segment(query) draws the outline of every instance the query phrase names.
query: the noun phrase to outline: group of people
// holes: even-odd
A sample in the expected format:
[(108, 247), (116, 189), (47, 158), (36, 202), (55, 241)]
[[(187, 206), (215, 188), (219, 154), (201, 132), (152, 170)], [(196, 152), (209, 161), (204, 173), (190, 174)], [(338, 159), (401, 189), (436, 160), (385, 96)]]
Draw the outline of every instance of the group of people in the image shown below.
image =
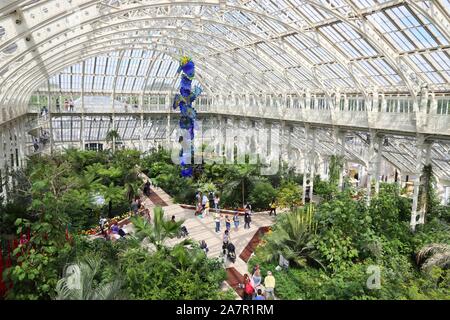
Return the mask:
[(42, 147), (46, 145), (50, 140), (50, 135), (48, 131), (46, 130), (41, 130), (41, 132), (39, 136), (39, 138), (33, 138), (33, 147), (35, 152), (39, 151), (41, 148)]
[[(74, 103), (72, 99), (65, 99), (64, 101), (64, 105), (65, 111), (73, 111), (74, 109)], [(57, 98), (55, 103), (57, 112), (61, 112), (60, 102), (59, 98)]]
[[(251, 277), (247, 274), (244, 275), (244, 282), (242, 285), (244, 292), (244, 300), (274, 300), (275, 278), (269, 270), (262, 284), (262, 276), (259, 265), (256, 265), (253, 270), (253, 273)], [(262, 289), (264, 285), (264, 290)]]
[(220, 199), (219, 195), (209, 191), (208, 195), (199, 191), (196, 194), (196, 215), (199, 215), (200, 217), (204, 217), (209, 215), (210, 209), (213, 208), (217, 211), (221, 208), (219, 208)]
[(112, 219), (110, 227), (106, 229), (106, 225), (108, 221), (105, 217), (101, 217), (99, 221), (99, 225), (101, 230), (101, 232), (105, 240), (115, 240), (120, 239), (125, 237), (127, 233), (126, 232), (121, 226), (119, 226), (117, 221)]
[(139, 196), (135, 196), (133, 200), (130, 205), (132, 213), (134, 216), (138, 216), (139, 215), (143, 217), (149, 222), (151, 222), (151, 217), (150, 210), (146, 208), (145, 207), (142, 202), (141, 198)]

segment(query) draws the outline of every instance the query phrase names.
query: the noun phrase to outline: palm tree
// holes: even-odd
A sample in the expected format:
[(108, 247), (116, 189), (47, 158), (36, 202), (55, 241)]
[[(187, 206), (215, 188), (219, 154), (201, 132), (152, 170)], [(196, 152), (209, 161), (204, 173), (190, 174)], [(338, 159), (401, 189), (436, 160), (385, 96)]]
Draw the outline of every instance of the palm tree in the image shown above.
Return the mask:
[(426, 246), (419, 251), (416, 256), (416, 261), (417, 263), (423, 271), (429, 271), (432, 267), (436, 266), (442, 268), (446, 268), (450, 267), (450, 245), (444, 244), (437, 243), (433, 244), (430, 244)]
[(227, 193), (231, 193), (236, 190), (240, 187), (241, 188), (242, 204), (243, 208), (245, 205), (245, 187), (251, 184), (261, 180), (261, 178), (257, 176), (258, 167), (254, 165), (248, 164), (243, 164), (236, 166), (235, 170), (228, 174), (227, 181), (224, 186)]
[(176, 222), (169, 220), (164, 220), (164, 210), (160, 207), (155, 207), (153, 211), (153, 223), (150, 223), (145, 219), (139, 216), (132, 217), (131, 220), (136, 230), (134, 237), (141, 241), (148, 238), (148, 241), (156, 246), (157, 250), (161, 250), (166, 239), (175, 237), (178, 233), (180, 228), (184, 221), (180, 221)]
[(101, 268), (102, 260), (97, 257), (87, 257), (82, 261), (69, 265), (65, 268), (63, 278), (58, 281), (56, 288), (56, 300), (113, 300), (122, 298), (122, 293), (121, 288), (122, 284), (122, 280), (117, 280), (104, 284), (97, 284), (94, 279), (101, 273)]
[(105, 139), (107, 143), (112, 142), (112, 147), (113, 153), (115, 153), (116, 141), (120, 139), (120, 134), (119, 136), (118, 130), (114, 129), (110, 130), (109, 130), (106, 136), (106, 139)]
[(324, 268), (323, 264), (317, 257), (312, 241), (314, 235), (317, 231), (317, 224), (313, 221), (314, 211), (314, 207), (312, 205), (299, 209), (280, 217), (275, 230), (264, 239), (265, 245), (262, 249), (264, 261), (275, 261), (281, 253), (287, 260), (294, 262), (298, 266), (306, 266), (309, 261), (313, 261)]

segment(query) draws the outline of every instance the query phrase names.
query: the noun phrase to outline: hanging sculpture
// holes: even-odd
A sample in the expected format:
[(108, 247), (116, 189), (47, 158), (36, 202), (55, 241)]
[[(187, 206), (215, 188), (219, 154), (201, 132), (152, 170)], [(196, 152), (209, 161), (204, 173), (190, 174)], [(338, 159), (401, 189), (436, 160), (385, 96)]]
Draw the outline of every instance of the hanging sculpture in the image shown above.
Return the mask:
[[(193, 101), (201, 94), (202, 90), (199, 86), (195, 86), (192, 91), (192, 81), (195, 75), (195, 64), (189, 57), (183, 56), (180, 60), (180, 65), (177, 71), (177, 74), (181, 73), (180, 93), (175, 95), (173, 105), (173, 109), (179, 107), (181, 115), (179, 122), (180, 129), (185, 130), (184, 139), (181, 135), (179, 141), (183, 146), (180, 152), (180, 162), (182, 169), (181, 173), (183, 177), (188, 177), (192, 176), (193, 172), (191, 161), (193, 159), (194, 149), (193, 141), (194, 139), (194, 131), (196, 124), (196, 111), (192, 106)], [(183, 150), (188, 146), (187, 150)]]

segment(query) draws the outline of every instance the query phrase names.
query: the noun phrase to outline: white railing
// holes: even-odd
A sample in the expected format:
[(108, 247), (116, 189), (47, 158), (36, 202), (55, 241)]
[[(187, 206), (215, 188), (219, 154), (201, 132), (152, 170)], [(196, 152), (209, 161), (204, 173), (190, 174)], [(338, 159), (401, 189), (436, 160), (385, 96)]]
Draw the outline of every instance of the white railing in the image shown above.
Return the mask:
[[(390, 131), (415, 133), (416, 132), (440, 135), (450, 135), (450, 115), (443, 114), (443, 115), (434, 114), (367, 111), (366, 110), (358, 111), (322, 109), (296, 108), (277, 107), (271, 106), (270, 107), (254, 105), (255, 106), (245, 108), (240, 104), (231, 103), (224, 106), (214, 102), (211, 104), (204, 104), (196, 103), (194, 106), (198, 113), (212, 113), (226, 115), (234, 115), (248, 117), (264, 118), (277, 120), (296, 121), (328, 126), (332, 125), (344, 127), (375, 129)], [(83, 114), (97, 113), (139, 114), (142, 113), (178, 113), (172, 109), (172, 105), (167, 104), (160, 104), (144, 105), (143, 108), (131, 106), (99, 107), (86, 107)], [(58, 115), (65, 114), (70, 115), (83, 113), (79, 107), (75, 107), (72, 111), (62, 110), (55, 112), (52, 107), (52, 112)], [(31, 108), (29, 112), (39, 112), (38, 108)]]

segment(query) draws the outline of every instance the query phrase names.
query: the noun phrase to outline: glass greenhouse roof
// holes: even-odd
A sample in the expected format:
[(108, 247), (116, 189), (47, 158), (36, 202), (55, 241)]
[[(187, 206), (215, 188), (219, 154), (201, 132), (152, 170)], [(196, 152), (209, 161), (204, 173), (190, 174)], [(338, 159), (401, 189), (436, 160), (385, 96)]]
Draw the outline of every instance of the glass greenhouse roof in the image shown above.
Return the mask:
[(405, 92), (414, 95), (425, 87), (434, 91), (449, 91), (450, 75), (450, 27), (449, 18), (450, 4), (448, 0), (407, 2), (399, 0), (237, 0), (219, 1), (215, 0), (174, 2), (143, 0), (138, 1), (124, 0), (61, 0), (19, 1), (1, 1), (0, 9), (0, 103), (24, 103), (35, 90), (48, 90), (48, 80), (51, 90), (64, 92), (111, 93), (171, 92), (177, 88), (177, 61), (181, 54), (190, 55), (196, 62), (198, 71), (197, 78), (207, 93), (294, 93), (308, 90), (318, 92)]

